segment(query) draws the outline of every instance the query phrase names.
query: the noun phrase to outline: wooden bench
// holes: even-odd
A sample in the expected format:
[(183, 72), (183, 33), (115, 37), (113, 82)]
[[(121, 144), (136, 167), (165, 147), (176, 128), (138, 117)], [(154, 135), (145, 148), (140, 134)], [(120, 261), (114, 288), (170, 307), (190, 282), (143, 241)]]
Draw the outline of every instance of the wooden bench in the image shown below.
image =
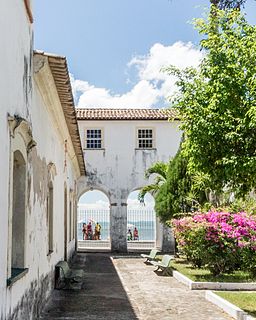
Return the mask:
[(155, 260), (157, 253), (161, 252), (160, 251), (156, 249), (152, 249), (149, 254), (150, 255), (145, 254), (141, 254), (142, 259), (143, 258), (147, 258), (146, 259), (145, 263), (146, 262), (150, 261)]
[(162, 260), (158, 262), (156, 261), (150, 261), (150, 263), (156, 267), (158, 268), (154, 271), (162, 270), (162, 274), (164, 275), (168, 274), (172, 274), (171, 271), (171, 262), (174, 258), (172, 256), (168, 255), (164, 255), (162, 258)]
[(64, 289), (64, 287), (70, 289), (68, 288), (74, 289), (81, 288), (82, 282), (83, 282), (84, 272), (82, 269), (71, 269), (66, 261), (60, 261), (56, 266), (55, 289)]

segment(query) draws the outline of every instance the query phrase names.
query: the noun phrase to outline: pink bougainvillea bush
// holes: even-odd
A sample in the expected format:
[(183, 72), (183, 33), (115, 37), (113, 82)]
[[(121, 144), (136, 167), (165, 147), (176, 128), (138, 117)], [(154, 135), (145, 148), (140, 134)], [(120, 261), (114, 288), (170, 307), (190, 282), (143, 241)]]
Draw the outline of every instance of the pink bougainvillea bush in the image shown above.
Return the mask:
[(193, 216), (180, 219), (172, 220), (172, 225), (179, 250), (186, 255), (188, 260), (196, 267), (204, 267), (210, 270), (213, 274), (218, 275), (222, 273), (229, 273), (235, 270), (243, 270), (251, 272), (253, 276), (256, 276), (256, 217), (248, 215), (245, 212), (235, 213), (211, 211), (207, 213), (197, 213)]

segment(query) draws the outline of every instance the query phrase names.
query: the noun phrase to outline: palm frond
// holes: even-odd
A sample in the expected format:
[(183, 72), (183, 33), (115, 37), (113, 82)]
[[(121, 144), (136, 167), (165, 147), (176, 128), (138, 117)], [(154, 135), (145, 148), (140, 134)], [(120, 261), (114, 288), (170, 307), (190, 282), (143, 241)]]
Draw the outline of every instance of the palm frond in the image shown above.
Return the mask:
[(138, 200), (142, 203), (144, 203), (144, 200), (146, 193), (150, 193), (152, 195), (156, 194), (156, 193), (159, 189), (160, 188), (159, 184), (151, 184), (146, 186), (141, 189), (138, 195)]
[(148, 179), (152, 174), (156, 174), (161, 177), (165, 180), (166, 180), (167, 176), (168, 165), (169, 165), (168, 163), (160, 162), (156, 162), (156, 163), (151, 166), (151, 167), (147, 169), (145, 173), (145, 177)]

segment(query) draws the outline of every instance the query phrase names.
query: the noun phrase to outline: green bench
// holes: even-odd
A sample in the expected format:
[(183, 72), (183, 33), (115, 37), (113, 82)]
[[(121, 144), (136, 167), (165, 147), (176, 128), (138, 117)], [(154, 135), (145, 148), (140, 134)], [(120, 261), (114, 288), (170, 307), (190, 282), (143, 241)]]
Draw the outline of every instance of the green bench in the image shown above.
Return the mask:
[(172, 274), (171, 269), (171, 262), (174, 258), (172, 256), (168, 255), (164, 255), (162, 258), (162, 260), (157, 262), (158, 261), (150, 261), (150, 263), (156, 267), (158, 268), (154, 271), (162, 270), (162, 274), (165, 275), (169, 274), (170, 275)]
[(161, 252), (160, 251), (156, 249), (152, 249), (149, 254), (150, 255), (145, 254), (141, 254), (142, 259), (143, 258), (147, 258), (146, 259), (145, 263), (146, 262), (150, 261), (155, 260), (157, 253)]
[(84, 275), (84, 271), (81, 269), (71, 269), (68, 264), (67, 261), (60, 261), (56, 266), (55, 284), (55, 288), (58, 289), (65, 289), (63, 288), (72, 289), (80, 289), (82, 285)]

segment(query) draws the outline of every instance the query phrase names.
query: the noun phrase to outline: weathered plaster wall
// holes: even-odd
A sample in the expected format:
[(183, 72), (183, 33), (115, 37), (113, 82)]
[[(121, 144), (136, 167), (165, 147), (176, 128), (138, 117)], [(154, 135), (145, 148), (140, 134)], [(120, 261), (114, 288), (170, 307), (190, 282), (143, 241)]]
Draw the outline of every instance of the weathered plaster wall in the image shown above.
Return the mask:
[[(87, 178), (82, 178), (79, 182), (79, 195), (86, 191), (91, 187), (104, 191), (108, 195), (111, 205), (111, 243), (113, 251), (127, 251), (126, 234), (127, 199), (131, 191), (141, 188), (150, 182), (144, 178), (145, 170), (154, 163), (158, 161), (167, 161), (177, 152), (181, 137), (181, 132), (178, 128), (179, 122), (155, 121), (84, 121), (79, 121), (79, 128), (83, 147), (85, 148), (85, 133), (87, 128), (103, 128), (103, 150), (84, 150), (84, 155), (86, 164)], [(136, 149), (136, 128), (154, 128), (155, 132), (155, 149), (149, 150)]]
[(7, 302), (6, 287), (7, 256), (8, 238), (8, 211), (9, 157), (9, 131), (7, 117), (8, 112), (12, 114), (19, 113), (24, 117), (29, 118), (29, 107), (31, 103), (31, 97), (29, 93), (31, 90), (31, 72), (32, 50), (33, 35), (31, 26), (27, 18), (23, 1), (15, 0), (0, 1), (1, 20), (0, 18), (1, 38), (0, 63), (1, 64), (0, 89), (0, 99), (1, 103), (0, 112), (0, 134), (1, 138), (0, 151), (0, 169), (1, 173), (0, 186), (0, 202), (1, 206), (0, 223), (0, 232), (1, 236), (0, 247), (0, 318), (4, 319), (6, 310), (5, 310)]
[[(76, 201), (76, 181), (79, 175), (77, 170), (74, 166), (74, 159), (71, 160), (72, 148), (68, 131), (63, 115), (57, 121), (34, 80), (32, 61), (33, 34), (32, 26), (29, 22), (23, 1), (17, 0), (0, 1), (1, 48), (0, 53), (1, 74), (0, 81), (0, 134), (1, 138), (0, 151), (0, 169), (1, 173), (0, 186), (0, 202), (1, 206), (0, 221), (0, 316), (0, 320), (13, 319), (21, 320), (35, 319), (53, 287), (54, 273), (54, 266), (59, 260), (63, 260), (65, 247), (64, 238), (64, 183), (66, 183), (68, 196), (66, 200), (69, 204), (70, 190), (75, 197), (71, 201)], [(37, 145), (27, 152), (27, 180), (25, 221), (26, 225), (25, 242), (25, 267), (29, 269), (27, 274), (11, 286), (7, 286), (7, 279), (10, 274), (10, 260), (11, 246), (10, 231), (12, 199), (12, 158), (13, 144), (8, 119), (8, 115), (12, 116), (17, 115), (24, 119)], [(54, 214), (53, 223), (54, 245), (53, 252), (48, 256), (48, 237), (46, 200), (49, 180), (52, 180), (54, 188)], [(75, 247), (75, 239), (66, 243), (67, 258), (73, 254)], [(52, 108), (59, 109), (59, 102), (56, 97), (52, 102)], [(69, 233), (69, 214), (67, 211), (67, 225), (66, 232)], [(65, 140), (69, 141), (65, 148)], [(62, 128), (61, 133), (58, 127)]]
[[(2, 293), (5, 299), (0, 302), (2, 309), (2, 315), (3, 319), (34, 319), (37, 315), (33, 312), (39, 312), (45, 300), (53, 287), (54, 277), (54, 268), (57, 262), (64, 259), (64, 229), (64, 183), (66, 184), (68, 192), (67, 206), (69, 209), (70, 192), (76, 194), (76, 181), (78, 177), (75, 173), (72, 162), (68, 154), (65, 150), (65, 141), (67, 137), (62, 137), (58, 131), (57, 126), (51, 114), (46, 107), (35, 83), (34, 82), (32, 101), (30, 109), (30, 122), (33, 138), (37, 145), (28, 152), (27, 161), (27, 188), (26, 211), (25, 256), (25, 267), (29, 269), (28, 273), (10, 287), (6, 287), (6, 281), (9, 275), (7, 273), (8, 269), (7, 266), (3, 272)], [(49, 255), (48, 246), (47, 205), (48, 186), (51, 180), (54, 188), (53, 197), (53, 252)], [(6, 249), (1, 252), (2, 256), (1, 262), (6, 262), (10, 258), (10, 240)], [(68, 241), (67, 246), (67, 257), (73, 254), (75, 247), (75, 241), (73, 237), (72, 241)], [(69, 212), (67, 212), (67, 232), (69, 235)], [(5, 228), (8, 229), (8, 209), (5, 214), (7, 218)], [(4, 186), (8, 190), (8, 183)], [(62, 123), (63, 128), (66, 123)], [(8, 242), (8, 232), (6, 238)]]

